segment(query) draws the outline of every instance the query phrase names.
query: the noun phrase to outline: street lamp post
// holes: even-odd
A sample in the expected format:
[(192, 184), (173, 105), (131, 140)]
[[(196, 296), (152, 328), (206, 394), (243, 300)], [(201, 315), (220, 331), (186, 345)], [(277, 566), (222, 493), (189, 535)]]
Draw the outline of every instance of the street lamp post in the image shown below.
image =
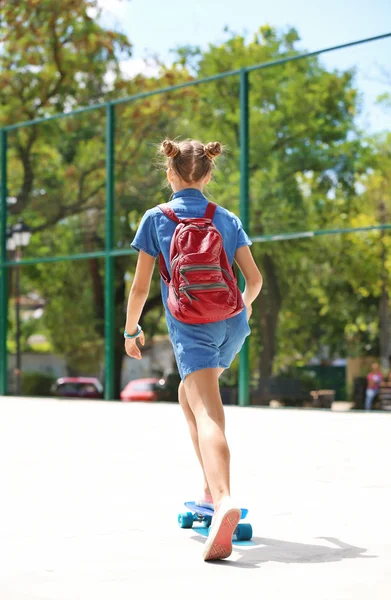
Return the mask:
[[(7, 233), (7, 249), (15, 252), (15, 260), (19, 263), (22, 258), (22, 248), (28, 246), (31, 236), (31, 230), (24, 222), (22, 218), (20, 218), (17, 223), (11, 227)], [(21, 357), (20, 334), (20, 266), (17, 264), (15, 271), (15, 307), (16, 329), (16, 366), (15, 370), (16, 384), (16, 395), (21, 396)]]

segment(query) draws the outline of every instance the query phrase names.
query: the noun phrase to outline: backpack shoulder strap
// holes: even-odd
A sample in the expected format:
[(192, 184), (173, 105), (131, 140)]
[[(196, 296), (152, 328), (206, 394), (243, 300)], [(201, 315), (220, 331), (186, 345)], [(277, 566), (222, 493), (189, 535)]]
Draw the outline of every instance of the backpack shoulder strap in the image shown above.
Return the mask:
[(169, 285), (170, 281), (170, 276), (162, 253), (160, 253), (159, 256), (159, 269), (161, 277), (166, 285)]
[(212, 202), (208, 202), (208, 203), (204, 216), (205, 219), (209, 219), (212, 220), (213, 218), (218, 205), (216, 203)]
[[(170, 277), (166, 263), (162, 253), (159, 253), (159, 266), (160, 274), (162, 278), (166, 285), (169, 285), (170, 281)], [(158, 207), (167, 217), (176, 223), (180, 223), (180, 219), (178, 218), (173, 210), (165, 204), (158, 205)]]
[(176, 216), (175, 212), (165, 204), (160, 204), (162, 205), (158, 205), (158, 208), (170, 219), (177, 223), (180, 223), (180, 219)]

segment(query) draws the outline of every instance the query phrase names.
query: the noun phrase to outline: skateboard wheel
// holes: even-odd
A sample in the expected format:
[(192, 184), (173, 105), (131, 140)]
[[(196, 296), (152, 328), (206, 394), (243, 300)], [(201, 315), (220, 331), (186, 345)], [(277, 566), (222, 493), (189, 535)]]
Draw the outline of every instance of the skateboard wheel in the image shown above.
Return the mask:
[(251, 524), (246, 523), (242, 523), (237, 526), (237, 527), (235, 531), (235, 534), (238, 541), (246, 541), (251, 540), (252, 536), (253, 533)]
[(205, 516), (204, 521), (204, 526), (206, 527), (210, 527), (211, 525), (212, 519), (213, 518), (209, 516)]
[(192, 528), (193, 524), (193, 513), (189, 512), (185, 512), (187, 513), (180, 513), (178, 516), (178, 523), (181, 528)]

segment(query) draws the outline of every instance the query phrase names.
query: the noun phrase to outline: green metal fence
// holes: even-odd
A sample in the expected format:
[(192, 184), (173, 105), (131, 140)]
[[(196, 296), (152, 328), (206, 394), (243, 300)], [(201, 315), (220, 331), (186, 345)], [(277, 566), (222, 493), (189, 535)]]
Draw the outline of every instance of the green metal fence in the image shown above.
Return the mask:
[[(249, 77), (251, 73), (273, 68), (277, 68), (290, 62), (303, 60), (333, 51), (368, 43), (391, 37), (391, 33), (382, 35), (332, 47), (300, 55), (288, 56), (279, 60), (222, 73), (200, 80), (191, 81), (157, 90), (139, 93), (130, 97), (94, 106), (90, 106), (71, 112), (11, 125), (0, 130), (1, 167), (0, 172), (1, 186), (0, 209), (0, 351), (2, 359), (0, 373), (0, 395), (7, 394), (7, 333), (8, 297), (7, 288), (8, 274), (10, 269), (64, 261), (78, 261), (84, 259), (102, 259), (104, 263), (104, 334), (105, 398), (109, 400), (114, 397), (114, 349), (115, 341), (114, 294), (115, 258), (133, 254), (133, 250), (116, 245), (115, 218), (116, 209), (115, 184), (117, 175), (116, 168), (116, 120), (125, 118), (120, 109), (158, 95), (170, 98), (170, 94), (195, 86), (206, 85), (229, 78), (238, 78), (239, 95), (237, 99), (240, 108), (239, 129), (240, 161), (240, 215), (244, 228), (251, 233), (249, 194), (249, 145), (250, 127), (249, 96), (250, 86)], [(12, 154), (10, 150), (15, 142), (9, 138), (17, 132), (33, 131), (37, 127), (63, 126), (65, 138), (67, 131), (65, 121), (77, 118), (91, 118), (99, 112), (106, 111), (106, 129), (100, 133), (105, 165), (105, 191), (104, 206), (99, 206), (104, 215), (104, 245), (98, 243), (87, 252), (78, 252), (64, 255), (56, 248), (54, 255), (49, 251), (45, 254), (25, 258), (20, 261), (7, 259), (6, 236), (9, 208), (7, 199), (10, 195), (7, 182), (7, 175)], [(312, 231), (299, 231), (268, 235), (253, 235), (253, 241), (261, 243), (364, 231), (391, 229), (391, 224), (384, 223), (367, 227), (343, 228)], [(249, 347), (247, 342), (241, 352), (239, 375), (239, 405), (249, 405)], [(77, 125), (69, 125), (72, 136), (77, 134)]]

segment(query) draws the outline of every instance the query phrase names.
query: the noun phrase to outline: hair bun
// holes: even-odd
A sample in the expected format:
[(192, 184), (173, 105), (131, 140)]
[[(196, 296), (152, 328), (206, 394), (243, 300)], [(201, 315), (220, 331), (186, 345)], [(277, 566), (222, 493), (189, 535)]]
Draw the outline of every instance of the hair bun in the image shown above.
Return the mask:
[(179, 145), (174, 142), (170, 140), (164, 140), (161, 148), (162, 152), (169, 158), (175, 158), (180, 152), (180, 150)]
[(204, 146), (204, 149), (206, 157), (210, 160), (212, 160), (216, 157), (222, 154), (222, 146), (220, 142), (210, 142)]

